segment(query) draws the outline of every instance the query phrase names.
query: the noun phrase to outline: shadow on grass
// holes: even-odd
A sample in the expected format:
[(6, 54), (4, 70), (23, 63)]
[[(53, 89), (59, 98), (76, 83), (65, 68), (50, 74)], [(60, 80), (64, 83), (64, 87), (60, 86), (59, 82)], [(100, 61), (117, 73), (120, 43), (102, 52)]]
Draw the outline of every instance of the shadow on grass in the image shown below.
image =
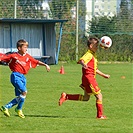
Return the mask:
[[(72, 116), (61, 116), (47, 115), (36, 115), (32, 114), (34, 115), (26, 115), (24, 116), (28, 118), (29, 117), (42, 118), (73, 118), (74, 116), (70, 117)], [(7, 117), (5, 118), (10, 118), (5, 116), (6, 115), (0, 115), (0, 118)], [(75, 116), (76, 119), (77, 118), (85, 118), (87, 117), (83, 117)], [(13, 115), (11, 116), (20, 117), (17, 115)]]
[[(82, 118), (82, 119), (87, 117), (74, 116), (62, 116), (64, 115), (60, 116), (48, 115), (25, 115), (25, 117), (36, 117), (40, 118), (38, 117), (51, 118)], [(17, 116), (17, 115), (16, 114), (16, 116)]]
[[(25, 117), (39, 117), (52, 118), (65, 118), (65, 116), (56, 116), (52, 115), (54, 116), (50, 115), (25, 115)], [(16, 114), (15, 116), (17, 116)]]

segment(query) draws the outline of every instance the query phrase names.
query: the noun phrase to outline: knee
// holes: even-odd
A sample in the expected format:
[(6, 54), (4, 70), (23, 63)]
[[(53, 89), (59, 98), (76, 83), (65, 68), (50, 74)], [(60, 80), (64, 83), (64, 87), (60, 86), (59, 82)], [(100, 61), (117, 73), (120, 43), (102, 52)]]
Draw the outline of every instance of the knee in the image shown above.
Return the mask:
[(83, 101), (89, 101), (90, 97), (88, 96), (84, 97), (83, 96)]
[(24, 92), (23, 91), (21, 95), (26, 96), (27, 95), (27, 91)]
[(89, 99), (83, 99), (83, 101), (89, 101)]
[(95, 94), (96, 99), (102, 101), (102, 94), (100, 93), (96, 95)]

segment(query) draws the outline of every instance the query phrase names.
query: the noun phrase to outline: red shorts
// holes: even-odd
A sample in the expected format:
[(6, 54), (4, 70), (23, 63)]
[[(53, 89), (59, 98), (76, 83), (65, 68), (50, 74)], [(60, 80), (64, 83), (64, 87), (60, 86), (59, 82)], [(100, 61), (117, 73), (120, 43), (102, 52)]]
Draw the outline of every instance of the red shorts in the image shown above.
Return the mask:
[(86, 91), (89, 95), (94, 94), (95, 95), (100, 93), (101, 91), (99, 87), (98, 86), (96, 79), (95, 80), (94, 76), (91, 76), (87, 77), (83, 76), (82, 79), (82, 84), (80, 86), (82, 89)]

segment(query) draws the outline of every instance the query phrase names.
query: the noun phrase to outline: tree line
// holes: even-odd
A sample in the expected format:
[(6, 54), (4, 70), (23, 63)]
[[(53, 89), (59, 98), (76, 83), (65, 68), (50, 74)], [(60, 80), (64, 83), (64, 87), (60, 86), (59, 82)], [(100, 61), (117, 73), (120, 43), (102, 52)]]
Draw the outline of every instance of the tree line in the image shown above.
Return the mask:
[[(99, 48), (98, 53), (98, 59), (101, 61), (127, 61), (132, 62), (133, 60), (133, 6), (133, 0), (129, 0), (127, 3), (127, 0), (121, 0), (120, 8), (120, 12), (116, 15), (112, 17), (104, 16), (98, 16), (100, 17), (93, 16), (92, 20), (88, 22), (88, 26), (91, 28), (86, 32), (91, 36), (96, 36), (100, 38), (104, 35), (110, 36), (113, 42), (112, 47), (107, 50), (102, 50), (104, 49)], [(64, 0), (60, 1), (56, 0), (48, 0), (50, 8), (49, 15), (52, 19), (68, 19), (68, 22), (64, 23), (63, 28), (63, 34), (61, 44), (61, 48), (59, 58), (59, 60), (64, 61), (75, 61), (76, 55), (75, 57), (76, 41), (76, 17), (72, 17), (73, 14), (72, 9), (76, 8), (76, 0)], [(44, 17), (44, 12), (41, 4), (44, 0), (17, 0), (17, 18), (31, 18), (48, 19)], [(79, 6), (79, 54), (78, 52), (79, 57), (83, 55), (83, 54), (86, 50), (87, 46), (86, 45), (87, 37), (85, 36), (85, 32), (80, 25), (80, 23), (83, 23), (85, 18), (86, 13), (85, 8), (85, 3), (81, 1), (80, 0)], [(0, 17), (3, 18), (13, 18), (14, 16), (14, 0), (3, 0), (5, 1), (0, 1)], [(58, 40), (59, 26), (60, 25), (56, 24), (57, 39), (57, 43), (58, 45)]]
[[(120, 12), (116, 14), (116, 15), (112, 17), (106, 16), (93, 16), (92, 20), (88, 22), (89, 30), (87, 31), (90, 36), (95, 36), (99, 38), (100, 38), (105, 35), (109, 36), (112, 40), (113, 42), (112, 47), (107, 50), (102, 50), (104, 49), (99, 48), (98, 53), (98, 59), (101, 61), (125, 61), (132, 62), (133, 60), (133, 11), (133, 0), (129, 3), (125, 0), (122, 0), (120, 6)], [(68, 8), (65, 13), (69, 22), (69, 27), (66, 23), (64, 30), (64, 32), (70, 33), (68, 34), (64, 33), (63, 35), (62, 44), (60, 55), (60, 60), (64, 60), (68, 61), (75, 60), (75, 43), (76, 45), (75, 36), (76, 38), (75, 27), (76, 21), (77, 20), (69, 18), (71, 17), (70, 12), (70, 8)], [(79, 57), (83, 55), (83, 54), (86, 50), (86, 42), (87, 38), (81, 30), (80, 34), (79, 35)], [(79, 17), (80, 19), (86, 16), (83, 3), (81, 3), (79, 13)], [(60, 18), (62, 18), (63, 20), (64, 14), (61, 13), (63, 12), (57, 12), (60, 13)], [(53, 0), (54, 4), (56, 3), (58, 6), (58, 2), (55, 0)], [(62, 6), (69, 3), (62, 2)], [(67, 7), (69, 6), (64, 6)]]

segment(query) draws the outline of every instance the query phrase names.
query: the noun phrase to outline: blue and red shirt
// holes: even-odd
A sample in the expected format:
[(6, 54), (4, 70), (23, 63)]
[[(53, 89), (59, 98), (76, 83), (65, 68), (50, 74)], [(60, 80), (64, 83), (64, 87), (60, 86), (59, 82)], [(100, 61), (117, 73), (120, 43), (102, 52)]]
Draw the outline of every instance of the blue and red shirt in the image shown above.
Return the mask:
[(27, 74), (30, 68), (35, 68), (38, 64), (39, 61), (35, 59), (27, 53), (22, 56), (23, 55), (21, 55), (17, 52), (7, 55), (3, 54), (4, 55), (0, 56), (0, 60), (8, 63), (10, 70), (14, 72), (18, 72), (22, 74)]

